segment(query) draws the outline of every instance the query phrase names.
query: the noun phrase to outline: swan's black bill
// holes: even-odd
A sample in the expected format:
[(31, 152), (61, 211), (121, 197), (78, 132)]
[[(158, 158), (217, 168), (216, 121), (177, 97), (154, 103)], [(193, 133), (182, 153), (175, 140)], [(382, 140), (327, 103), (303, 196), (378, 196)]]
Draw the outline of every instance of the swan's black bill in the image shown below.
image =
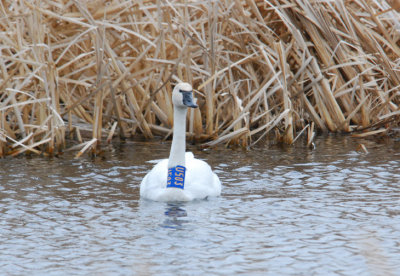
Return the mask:
[(190, 91), (178, 90), (182, 93), (183, 97), (183, 104), (186, 106), (194, 108), (195, 108), (199, 107), (194, 103), (193, 98), (192, 91)]

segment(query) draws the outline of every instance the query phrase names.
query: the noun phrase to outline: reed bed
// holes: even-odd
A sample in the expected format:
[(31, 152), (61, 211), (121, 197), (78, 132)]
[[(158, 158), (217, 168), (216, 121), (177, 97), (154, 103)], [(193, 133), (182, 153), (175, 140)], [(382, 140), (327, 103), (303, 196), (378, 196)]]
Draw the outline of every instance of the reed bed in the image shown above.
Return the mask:
[(170, 96), (174, 83), (184, 80), (193, 84), (200, 108), (189, 112), (188, 129), (189, 138), (206, 146), (225, 144), (247, 147), (263, 141), (278, 141), (290, 144), (303, 135), (311, 145), (316, 131), (353, 133), (359, 136), (386, 135), (399, 125), (400, 44), (399, 2), (382, 0), (330, 1), (283, 0), (279, 1), (237, 0), (202, 1), (144, 0), (86, 0), (6, 0), (0, 2), (0, 156), (25, 153), (56, 154), (66, 148), (66, 138), (71, 137), (80, 143), (72, 148), (78, 151), (78, 156), (115, 136), (152, 138), (157, 135), (168, 139), (171, 135), (173, 112)]

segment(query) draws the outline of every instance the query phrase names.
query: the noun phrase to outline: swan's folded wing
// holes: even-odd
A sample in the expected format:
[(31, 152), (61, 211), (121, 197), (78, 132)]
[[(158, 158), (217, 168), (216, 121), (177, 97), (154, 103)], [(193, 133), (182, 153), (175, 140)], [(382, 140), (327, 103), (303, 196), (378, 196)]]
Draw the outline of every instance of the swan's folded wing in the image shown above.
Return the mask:
[(205, 162), (201, 160), (193, 158), (191, 162), (187, 162), (187, 171), (185, 189), (190, 193), (192, 197), (200, 199), (209, 196), (219, 196), (221, 193), (221, 183), (218, 177), (212, 170), (210, 166)]
[(143, 179), (140, 185), (140, 196), (145, 198), (152, 199), (160, 190), (165, 188), (167, 181), (168, 169), (167, 167), (168, 161), (167, 159), (163, 159), (157, 164), (153, 167), (151, 171), (147, 173), (147, 174)]

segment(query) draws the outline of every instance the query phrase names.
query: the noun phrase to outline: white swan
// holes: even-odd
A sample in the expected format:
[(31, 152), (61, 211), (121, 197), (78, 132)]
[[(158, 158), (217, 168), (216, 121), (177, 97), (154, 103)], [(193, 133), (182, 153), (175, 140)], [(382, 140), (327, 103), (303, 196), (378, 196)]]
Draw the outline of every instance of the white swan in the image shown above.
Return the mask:
[(140, 197), (156, 201), (190, 201), (194, 199), (203, 199), (209, 196), (218, 196), (221, 192), (221, 183), (217, 175), (213, 172), (208, 164), (201, 160), (195, 159), (191, 152), (185, 152), (186, 136), (186, 116), (188, 107), (196, 108), (198, 106), (193, 102), (192, 87), (189, 83), (180, 83), (175, 86), (172, 96), (172, 100), (174, 107), (174, 114), (173, 137), (169, 159), (161, 160), (143, 179), (140, 186)]

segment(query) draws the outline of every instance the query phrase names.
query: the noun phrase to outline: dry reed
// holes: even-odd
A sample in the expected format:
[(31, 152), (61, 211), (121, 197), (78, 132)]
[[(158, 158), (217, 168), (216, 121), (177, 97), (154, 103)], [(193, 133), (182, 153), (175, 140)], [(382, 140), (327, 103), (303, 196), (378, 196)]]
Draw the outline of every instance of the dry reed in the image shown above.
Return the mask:
[(277, 1), (237, 0), (204, 1), (128, 0), (103, 1), (99, 0), (5, 0), (0, 3), (0, 156), (31, 152), (41, 154), (53, 154), (65, 148), (66, 134), (70, 133), (79, 141), (77, 157), (106, 138), (109, 142), (114, 135), (126, 137), (143, 136), (148, 140), (159, 134), (167, 139), (171, 134), (173, 112), (170, 98), (172, 86), (178, 81), (186, 81), (193, 84), (200, 108), (189, 112), (188, 133), (190, 139), (212, 146), (223, 143), (249, 146), (275, 135), (275, 139), (291, 144), (301, 135), (305, 134), (308, 145), (312, 144), (316, 131), (355, 132), (362, 137), (370, 135), (387, 133), (399, 123), (399, 84), (400, 31), (399, 1), (370, 0), (346, 1), (329, 1), (283, 0)]

